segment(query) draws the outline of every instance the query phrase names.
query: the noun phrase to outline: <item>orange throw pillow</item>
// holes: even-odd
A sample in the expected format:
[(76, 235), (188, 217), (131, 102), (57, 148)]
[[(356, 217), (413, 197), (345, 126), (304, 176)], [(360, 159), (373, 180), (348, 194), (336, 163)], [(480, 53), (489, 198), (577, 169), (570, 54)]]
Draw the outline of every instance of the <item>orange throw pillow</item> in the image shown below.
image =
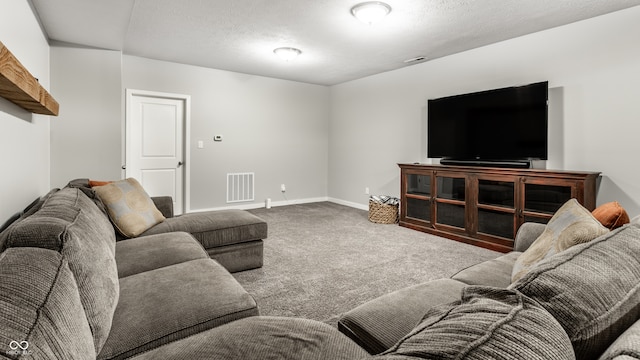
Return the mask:
[(622, 206), (616, 201), (612, 201), (601, 205), (592, 211), (592, 215), (604, 226), (611, 230), (612, 230), (630, 222), (629, 216)]
[(89, 186), (92, 187), (103, 186), (113, 182), (114, 181), (103, 181), (93, 180), (89, 180)]

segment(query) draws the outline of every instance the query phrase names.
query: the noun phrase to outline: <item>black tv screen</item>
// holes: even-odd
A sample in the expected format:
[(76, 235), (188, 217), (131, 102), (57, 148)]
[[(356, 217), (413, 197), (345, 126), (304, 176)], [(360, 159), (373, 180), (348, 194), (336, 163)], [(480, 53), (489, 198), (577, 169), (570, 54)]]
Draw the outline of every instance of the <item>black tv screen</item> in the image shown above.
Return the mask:
[(548, 81), (521, 86), (496, 89), (428, 100), (428, 157), (470, 161), (547, 160)]

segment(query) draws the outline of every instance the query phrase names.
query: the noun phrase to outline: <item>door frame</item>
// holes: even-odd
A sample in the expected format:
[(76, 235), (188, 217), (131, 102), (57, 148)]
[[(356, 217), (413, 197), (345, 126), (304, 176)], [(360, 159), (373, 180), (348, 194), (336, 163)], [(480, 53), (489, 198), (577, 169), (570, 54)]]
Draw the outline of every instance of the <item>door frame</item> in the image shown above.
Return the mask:
[(126, 88), (125, 101), (125, 116), (123, 137), (124, 151), (124, 165), (122, 169), (122, 178), (126, 177), (126, 164), (130, 163), (130, 156), (129, 149), (131, 149), (131, 140), (129, 136), (131, 132), (131, 116), (132, 107), (131, 105), (133, 97), (137, 96), (179, 100), (183, 101), (185, 106), (184, 113), (183, 146), (184, 161), (183, 170), (183, 213), (190, 212), (190, 165), (191, 155), (190, 151), (191, 125), (191, 99), (190, 95), (153, 91), (133, 89)]

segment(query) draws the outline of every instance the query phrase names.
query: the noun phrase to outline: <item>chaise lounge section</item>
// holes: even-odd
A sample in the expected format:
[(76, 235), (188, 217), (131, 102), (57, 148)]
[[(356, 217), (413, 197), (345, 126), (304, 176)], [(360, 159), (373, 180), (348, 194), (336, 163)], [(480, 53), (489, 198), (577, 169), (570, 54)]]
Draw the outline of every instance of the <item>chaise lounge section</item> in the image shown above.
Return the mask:
[[(210, 257), (216, 260), (230, 272), (236, 272), (258, 268), (263, 266), (263, 239), (267, 238), (267, 223), (258, 217), (244, 210), (224, 210), (190, 213), (174, 216), (172, 198), (165, 196), (151, 198), (157, 208), (166, 219), (138, 236), (154, 235), (180, 231), (189, 233), (200, 242)], [(101, 205), (101, 201), (90, 184), (89, 179), (74, 179), (67, 186), (81, 189), (88, 196)], [(119, 241), (125, 238), (117, 233)]]

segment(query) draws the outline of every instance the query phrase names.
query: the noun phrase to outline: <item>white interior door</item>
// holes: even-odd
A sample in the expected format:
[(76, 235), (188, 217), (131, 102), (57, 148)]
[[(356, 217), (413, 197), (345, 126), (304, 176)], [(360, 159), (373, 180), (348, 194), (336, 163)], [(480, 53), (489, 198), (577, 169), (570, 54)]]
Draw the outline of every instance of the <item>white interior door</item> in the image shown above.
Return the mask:
[(174, 213), (182, 214), (184, 206), (185, 161), (184, 152), (186, 119), (187, 97), (179, 98), (171, 94), (127, 91), (126, 144), (126, 177), (132, 177), (137, 179), (150, 196), (171, 196), (174, 201)]

